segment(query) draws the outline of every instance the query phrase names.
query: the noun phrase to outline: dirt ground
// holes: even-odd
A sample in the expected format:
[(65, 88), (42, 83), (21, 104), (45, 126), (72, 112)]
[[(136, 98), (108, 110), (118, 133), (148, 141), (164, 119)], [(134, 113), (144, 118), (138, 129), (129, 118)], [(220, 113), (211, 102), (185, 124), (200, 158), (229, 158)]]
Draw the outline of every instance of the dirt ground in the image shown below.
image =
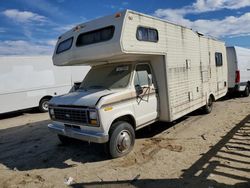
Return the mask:
[(208, 115), (202, 115), (199, 110), (190, 114), (173, 123), (156, 123), (137, 132), (134, 150), (127, 157), (111, 160), (106, 157), (102, 145), (83, 142), (75, 142), (67, 146), (61, 145), (56, 136), (47, 130), (47, 125), (50, 121), (48, 115), (31, 111), (24, 113), (17, 113), (0, 116), (0, 187), (69, 187), (66, 183), (70, 183), (70, 187), (194, 187), (205, 187), (209, 188), (222, 187), (250, 187), (250, 98), (236, 98), (226, 99), (216, 102), (212, 113)]

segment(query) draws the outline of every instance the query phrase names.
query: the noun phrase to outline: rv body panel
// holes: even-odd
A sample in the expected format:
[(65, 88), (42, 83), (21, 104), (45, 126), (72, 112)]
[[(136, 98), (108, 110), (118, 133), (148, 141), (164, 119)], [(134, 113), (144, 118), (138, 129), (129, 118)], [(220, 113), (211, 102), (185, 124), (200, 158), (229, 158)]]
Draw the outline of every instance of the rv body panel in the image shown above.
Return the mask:
[[(187, 28), (177, 25), (135, 12), (128, 12), (125, 19), (121, 43), (123, 51), (128, 54), (132, 53), (141, 54), (152, 54), (153, 59), (158, 56), (158, 62), (151, 61), (152, 66), (157, 69), (156, 74), (158, 77), (157, 82), (162, 82), (164, 79), (164, 83), (157, 84), (161, 87), (165, 85), (164, 92), (159, 89), (160, 95), (159, 100), (164, 102), (160, 104), (160, 121), (172, 121), (206, 104), (208, 97), (213, 93), (215, 100), (225, 95), (227, 91), (227, 64), (225, 46), (223, 42), (202, 36), (195, 32)], [(135, 36), (139, 26), (156, 29), (158, 32), (158, 42), (139, 41)], [(215, 58), (215, 52), (219, 52), (223, 54), (223, 65), (216, 67)], [(165, 74), (158, 74), (158, 73), (165, 69)], [(160, 59), (164, 59), (162, 65)], [(154, 65), (158, 65), (159, 69)]]

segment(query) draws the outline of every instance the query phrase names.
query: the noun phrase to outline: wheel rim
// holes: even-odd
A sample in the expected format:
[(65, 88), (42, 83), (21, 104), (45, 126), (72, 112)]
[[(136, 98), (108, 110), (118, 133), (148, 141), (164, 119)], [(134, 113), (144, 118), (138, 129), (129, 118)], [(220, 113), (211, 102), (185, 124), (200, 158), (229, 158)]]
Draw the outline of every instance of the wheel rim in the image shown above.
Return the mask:
[(46, 102), (43, 102), (42, 107), (45, 111), (48, 111), (48, 101), (44, 101)]
[(124, 131), (121, 131), (118, 135), (116, 142), (116, 147), (118, 152), (119, 151), (121, 153), (123, 153), (129, 150), (131, 146), (131, 137), (130, 133), (126, 130), (122, 130)]

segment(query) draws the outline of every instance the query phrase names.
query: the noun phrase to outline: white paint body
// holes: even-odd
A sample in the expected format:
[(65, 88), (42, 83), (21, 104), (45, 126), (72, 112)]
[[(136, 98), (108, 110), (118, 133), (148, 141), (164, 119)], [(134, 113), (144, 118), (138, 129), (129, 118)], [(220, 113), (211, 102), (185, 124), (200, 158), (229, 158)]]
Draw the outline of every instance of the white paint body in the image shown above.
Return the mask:
[[(209, 96), (213, 96), (215, 100), (225, 95), (227, 91), (227, 68), (226, 49), (223, 42), (202, 36), (190, 29), (161, 20), (153, 17), (128, 10), (121, 13), (120, 17), (115, 18), (115, 15), (108, 16), (82, 24), (82, 28), (78, 31), (70, 30), (61, 36), (57, 44), (71, 37), (75, 37), (71, 49), (60, 54), (54, 53), (53, 58), (54, 64), (60, 66), (66, 66), (82, 64), (94, 66), (115, 65), (129, 63), (134, 66), (139, 63), (147, 63), (151, 66), (154, 82), (150, 89), (152, 93), (149, 98), (141, 103), (137, 102), (136, 92), (133, 82), (136, 69), (132, 69), (132, 76), (128, 87), (122, 90), (112, 90), (109, 95), (102, 95), (103, 93), (92, 94), (88, 99), (90, 101), (96, 98), (100, 98), (99, 102), (95, 100), (89, 107), (97, 110), (99, 117), (99, 127), (80, 125), (81, 132), (94, 132), (100, 135), (107, 137), (112, 123), (118, 118), (124, 116), (131, 116), (135, 121), (136, 130), (158, 120), (162, 121), (171, 122), (205, 105), (208, 101)], [(97, 43), (80, 47), (76, 47), (75, 42), (79, 34), (105, 27), (111, 25), (115, 25), (115, 32), (113, 38), (109, 41)], [(146, 42), (137, 40), (136, 33), (138, 26), (143, 26), (157, 29), (159, 37), (158, 42)], [(51, 102), (52, 107), (58, 105), (85, 106), (85, 104), (80, 102), (78, 93), (74, 95), (69, 96), (71, 103), (65, 103), (67, 96), (61, 97), (56, 97)], [(223, 65), (217, 68), (215, 64), (215, 52), (222, 52)], [(64, 129), (64, 121), (54, 121), (62, 130), (60, 134), (75, 137), (66, 133)], [(127, 95), (128, 100), (120, 99), (120, 96)], [(82, 140), (93, 141), (88, 137), (83, 137)], [(112, 107), (112, 110), (106, 110), (107, 107)], [(53, 125), (48, 126), (53, 130)], [(103, 142), (108, 141), (104, 138)]]
[[(232, 47), (227, 47), (227, 51), (228, 71), (228, 86), (230, 90), (237, 91), (244, 91), (247, 85), (249, 85), (250, 87), (250, 49), (234, 46)], [(238, 83), (235, 82), (236, 76), (236, 71), (239, 71), (240, 75), (240, 79)]]
[(89, 69), (90, 68), (85, 66), (67, 67), (59, 67), (53, 66), (51, 56), (0, 56), (0, 113), (4, 113), (38, 106), (40, 101), (43, 97), (50, 96), (50, 97), (67, 93), (75, 82), (80, 82), (84, 77)]

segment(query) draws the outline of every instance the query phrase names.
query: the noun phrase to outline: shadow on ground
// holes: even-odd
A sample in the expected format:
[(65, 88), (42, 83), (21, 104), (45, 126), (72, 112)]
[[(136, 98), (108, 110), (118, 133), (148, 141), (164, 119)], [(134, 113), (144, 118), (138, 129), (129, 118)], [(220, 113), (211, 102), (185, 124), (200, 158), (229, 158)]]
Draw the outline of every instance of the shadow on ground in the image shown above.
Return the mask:
[[(106, 154), (104, 145), (102, 144), (89, 143), (76, 140), (66, 146), (61, 144), (55, 134), (50, 132), (47, 127), (50, 121), (51, 120), (36, 122), (1, 130), (0, 131), (0, 163), (1, 163), (11, 169), (16, 169), (22, 171), (36, 169), (53, 168), (57, 168), (61, 169), (65, 168), (72, 167), (65, 162), (69, 159), (73, 161), (82, 163), (91, 162), (104, 161), (109, 159)], [(173, 123), (165, 123), (161, 122), (152, 124), (150, 127), (146, 127), (136, 132), (136, 139), (145, 138), (150, 138), (166, 130), (175, 125), (175, 124), (188, 118), (189, 117), (184, 117)], [(8, 113), (1, 116), (3, 119), (10, 118), (22, 115), (25, 111), (19, 111), (21, 112)], [(31, 113), (37, 113), (36, 109), (28, 112)]]
[[(238, 124), (232, 129), (216, 144), (206, 153), (202, 154), (201, 158), (194, 163), (190, 168), (184, 170), (182, 176), (178, 179), (139, 179), (139, 177), (135, 177), (135, 179), (126, 181), (97, 182), (85, 183), (81, 183), (72, 185), (73, 188), (84, 187), (88, 188), (93, 187), (138, 187), (142, 188), (149, 187), (159, 187), (157, 188), (166, 187), (219, 187), (250, 188), (250, 180), (249, 176), (250, 172), (250, 160), (249, 162), (250, 154), (250, 140), (249, 142), (250, 134), (250, 114)], [(215, 176), (219, 176), (225, 179), (229, 179), (229, 182), (235, 180), (241, 181), (243, 182), (232, 185), (217, 182)], [(236, 168), (235, 166), (236, 162), (238, 164)]]
[(233, 91), (232, 93), (228, 93), (223, 97), (217, 100), (218, 101), (224, 101), (232, 99), (236, 100), (236, 99), (240, 98), (244, 98), (246, 97), (242, 94), (244, 93), (237, 92), (239, 93), (235, 92), (235, 94)]
[(47, 126), (51, 120), (47, 120), (33, 123), (29, 123), (24, 125), (1, 130), (0, 131), (0, 163), (1, 163), (11, 169), (16, 169), (21, 171), (28, 170), (36, 169), (53, 168), (65, 168), (72, 167), (65, 162), (69, 159), (73, 161), (84, 163), (87, 162), (92, 162), (105, 160), (107, 159), (103, 151), (103, 146), (99, 144), (90, 144), (86, 142), (77, 141), (73, 141), (69, 146), (65, 146), (60, 143), (56, 135), (52, 133), (48, 130)]
[(29, 108), (31, 109), (27, 109), (16, 111), (6, 113), (0, 114), (0, 120), (11, 118), (12, 118), (16, 117), (21, 116), (27, 113), (32, 114), (34, 114), (41, 113), (38, 108)]
[[(141, 187), (206, 187), (210, 186), (215, 187), (250, 187), (250, 183), (249, 175), (244, 175), (250, 173), (250, 114), (231, 130), (215, 145), (189, 168), (185, 170), (179, 179), (140, 179), (139, 177), (132, 180), (124, 181), (104, 182), (81, 183), (72, 185), (72, 187), (120, 187), (122, 186)], [(47, 124), (51, 121), (47, 120), (23, 125), (11, 128), (0, 130), (0, 163), (11, 169), (16, 169), (22, 171), (36, 169), (57, 168), (61, 169), (73, 167), (65, 161), (70, 160), (82, 163), (108, 160), (103, 149), (103, 145), (97, 144), (89, 144), (85, 142), (76, 141), (69, 146), (65, 146), (61, 145), (56, 136), (48, 131)], [(137, 134), (137, 138), (146, 138), (154, 136), (171, 127), (180, 121), (186, 121), (187, 116), (173, 123), (160, 123), (152, 125), (150, 130), (147, 128), (140, 130)], [(243, 182), (233, 186), (219, 183), (214, 179), (210, 177), (211, 174), (234, 180), (239, 180)], [(240, 164), (235, 167), (234, 163)], [(198, 113), (194, 112), (195, 117)]]
[(238, 183), (234, 185), (230, 185), (216, 182), (217, 181), (209, 180), (205, 180), (193, 182), (189, 181), (191, 180), (187, 180), (180, 178), (182, 179), (144, 179), (128, 181), (105, 182), (98, 182), (82, 184), (75, 184), (71, 186), (74, 188), (115, 188), (119, 187), (138, 188), (186, 188), (216, 188), (220, 187), (225, 188), (248, 188), (250, 187), (250, 183)]

